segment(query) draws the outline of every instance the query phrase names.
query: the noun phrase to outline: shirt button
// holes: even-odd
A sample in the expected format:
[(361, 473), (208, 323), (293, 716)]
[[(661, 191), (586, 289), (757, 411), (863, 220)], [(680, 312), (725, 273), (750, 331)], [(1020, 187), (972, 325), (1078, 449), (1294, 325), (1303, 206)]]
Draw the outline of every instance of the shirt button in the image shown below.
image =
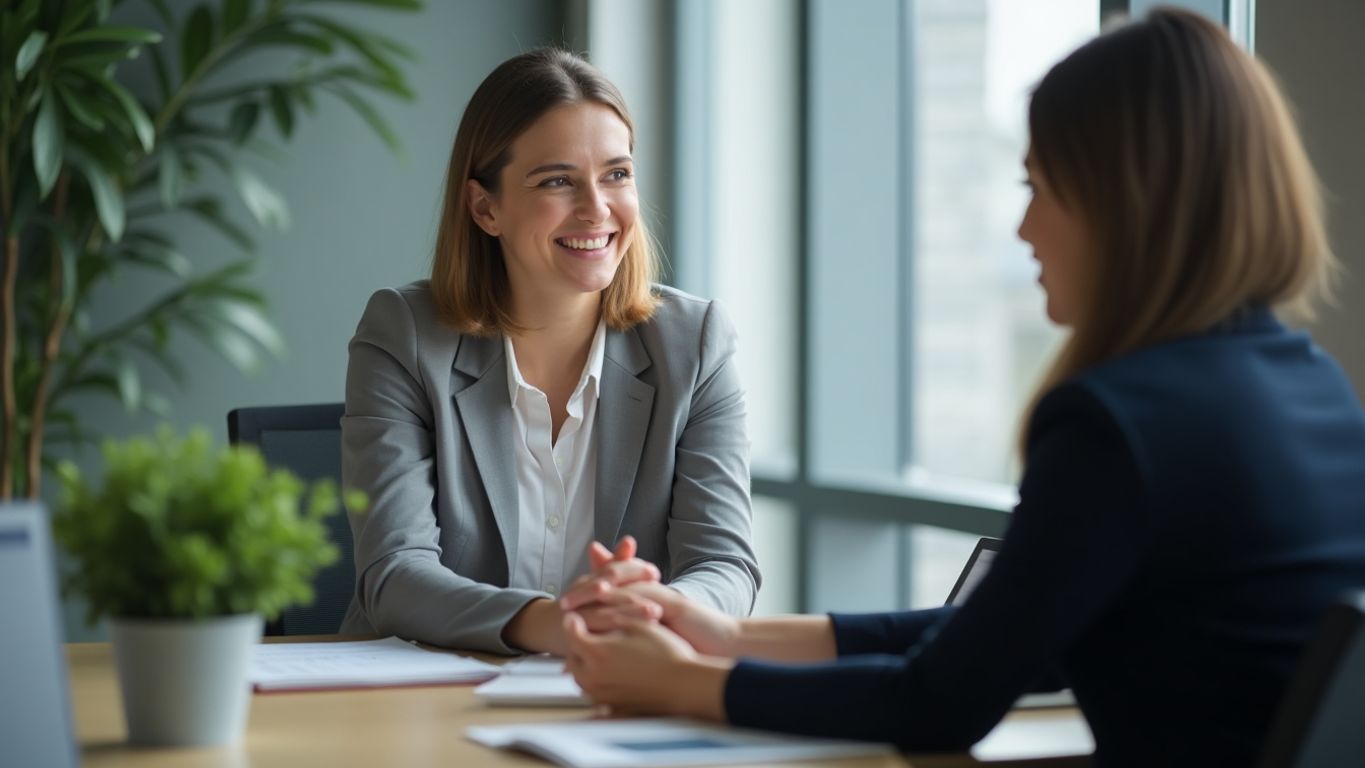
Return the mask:
[(547, 522), (548, 526), (552, 531), (558, 528), (560, 523), (560, 519), (557, 515), (553, 515), (549, 517)]
[(558, 585), (553, 583), (545, 584), (545, 591), (553, 595), (557, 593)]

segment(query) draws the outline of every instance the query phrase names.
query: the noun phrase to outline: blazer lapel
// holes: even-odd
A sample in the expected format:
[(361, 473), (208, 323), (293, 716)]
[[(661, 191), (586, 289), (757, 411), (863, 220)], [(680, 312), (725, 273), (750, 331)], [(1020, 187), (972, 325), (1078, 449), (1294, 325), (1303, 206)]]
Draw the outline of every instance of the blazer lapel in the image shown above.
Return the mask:
[(636, 477), (652, 412), (655, 388), (636, 377), (650, 366), (651, 361), (636, 331), (632, 329), (625, 331), (609, 331), (607, 335), (596, 425), (598, 448), (595, 497), (594, 537), (609, 547), (614, 547)]
[(462, 340), (453, 365), (456, 371), (476, 380), (454, 395), (455, 405), (462, 421), (477, 468), (501, 536), (510, 574), (516, 562), (519, 514), (513, 448), (515, 423), (509, 400), (506, 364), (501, 337), (481, 338), (465, 336)]

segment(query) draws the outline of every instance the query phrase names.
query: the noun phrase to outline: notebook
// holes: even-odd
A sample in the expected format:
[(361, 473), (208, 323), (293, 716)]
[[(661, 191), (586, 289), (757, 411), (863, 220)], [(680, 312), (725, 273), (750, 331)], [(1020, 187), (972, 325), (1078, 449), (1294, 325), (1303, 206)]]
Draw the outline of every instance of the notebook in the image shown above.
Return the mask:
[(487, 680), (499, 673), (496, 666), (448, 652), (426, 650), (395, 637), (369, 641), (259, 644), (252, 649), (249, 677), (256, 691), (300, 690), (471, 683)]
[[(988, 537), (984, 537), (979, 540), (947, 598), (946, 606), (958, 606), (965, 602), (971, 593), (984, 577), (1001, 547), (1002, 540)], [(1038, 708), (1075, 706), (1076, 702), (1070, 689), (1057, 691), (1027, 694), (1014, 703), (1016, 708)]]
[(69, 687), (55, 578), (55, 569), (47, 517), (42, 507), (35, 503), (0, 504), (0, 616), (5, 617), (4, 645), (0, 660), (0, 761), (7, 765), (73, 768), (78, 765), (78, 753), (68, 697)]
[(587, 707), (590, 703), (570, 674), (565, 673), (563, 659), (549, 656), (532, 656), (509, 662), (502, 666), (500, 676), (477, 687), (473, 693), (488, 706), (552, 707)]

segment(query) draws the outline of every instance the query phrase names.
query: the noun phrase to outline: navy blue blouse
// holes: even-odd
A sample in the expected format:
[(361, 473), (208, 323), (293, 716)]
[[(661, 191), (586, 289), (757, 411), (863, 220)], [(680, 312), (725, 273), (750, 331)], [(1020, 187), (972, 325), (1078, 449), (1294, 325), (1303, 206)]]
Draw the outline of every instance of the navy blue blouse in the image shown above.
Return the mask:
[(1020, 500), (994, 565), (962, 608), (833, 617), (839, 659), (829, 663), (797, 666), (742, 660), (728, 677), (725, 694), (728, 719), (736, 725), (891, 742), (908, 751), (961, 750), (987, 734), (1021, 693), (1059, 669), (1096, 735), (1096, 765), (1251, 765), (1311, 628), (1341, 591), (1365, 586), (1365, 414), (1339, 367), (1304, 334), (1285, 329), (1266, 309), (1252, 309), (1208, 333), (1153, 346), (1086, 371), (1044, 396), (1031, 421)]

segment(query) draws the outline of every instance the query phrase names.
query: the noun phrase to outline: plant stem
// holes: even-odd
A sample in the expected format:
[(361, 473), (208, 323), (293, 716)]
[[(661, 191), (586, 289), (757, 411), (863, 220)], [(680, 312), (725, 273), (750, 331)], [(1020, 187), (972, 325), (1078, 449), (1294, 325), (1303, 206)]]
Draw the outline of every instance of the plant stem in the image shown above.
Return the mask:
[(51, 257), (49, 292), (50, 299), (56, 306), (44, 345), (40, 376), (33, 398), (30, 429), (27, 450), (27, 473), (25, 489), (28, 498), (38, 498), (42, 474), (42, 452), (49, 391), (54, 366), (60, 351), (62, 337), (71, 312), (70, 303), (63, 298), (65, 275), (60, 240), (57, 235), (65, 212), (69, 182), (69, 175), (64, 170), (57, 181), (53, 215), (54, 221)]
[(195, 68), (182, 82), (170, 99), (163, 105), (154, 122), (155, 135), (160, 138), (169, 124), (185, 105), (200, 80), (204, 77), (248, 35), (256, 31), (268, 21), (272, 21), (277, 9), (273, 4), (263, 18), (247, 23), (222, 39), (208, 52)]

